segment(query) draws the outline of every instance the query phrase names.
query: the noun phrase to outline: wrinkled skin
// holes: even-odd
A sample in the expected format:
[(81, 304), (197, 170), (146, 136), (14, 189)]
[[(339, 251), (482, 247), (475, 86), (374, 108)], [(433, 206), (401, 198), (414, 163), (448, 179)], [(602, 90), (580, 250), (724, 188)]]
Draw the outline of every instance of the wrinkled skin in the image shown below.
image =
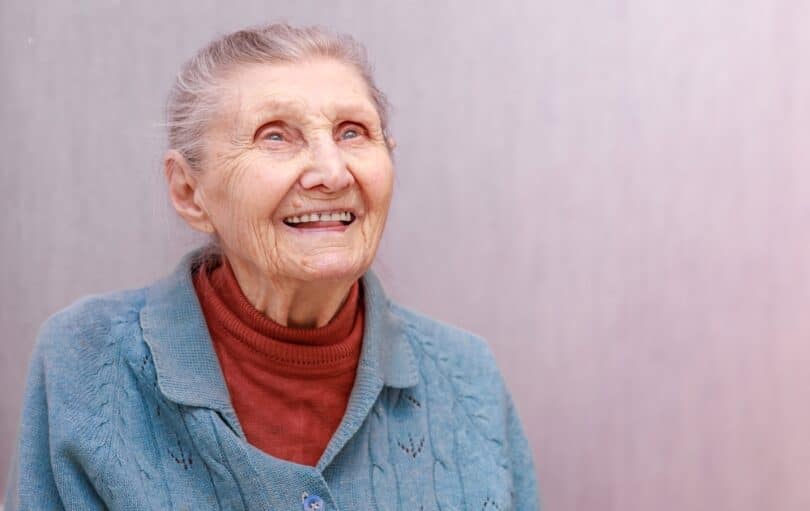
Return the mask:
[[(258, 309), (281, 324), (312, 327), (326, 324), (339, 308), (353, 283), (371, 266), (381, 237), (392, 196), (393, 168), (389, 147), (394, 143), (386, 139), (365, 82), (352, 67), (332, 59), (319, 58), (297, 63), (241, 66), (224, 79), (222, 103), (208, 128), (201, 169), (191, 169), (179, 153), (170, 150), (164, 161), (173, 204), (180, 214), (195, 229), (216, 234), (246, 297)], [(305, 213), (349, 210), (357, 217), (350, 225), (329, 229), (304, 229), (287, 226), (283, 219)]]

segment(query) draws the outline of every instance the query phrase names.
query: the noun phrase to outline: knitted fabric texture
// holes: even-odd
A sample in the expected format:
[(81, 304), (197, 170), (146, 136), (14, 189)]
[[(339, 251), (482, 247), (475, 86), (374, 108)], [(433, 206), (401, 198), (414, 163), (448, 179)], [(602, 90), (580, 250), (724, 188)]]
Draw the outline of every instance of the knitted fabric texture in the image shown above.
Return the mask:
[(365, 318), (360, 358), (345, 414), (315, 466), (306, 466), (271, 456), (249, 443), (232, 404), (191, 278), (201, 253), (188, 254), (170, 276), (146, 288), (86, 298), (51, 317), (41, 328), (30, 366), (16, 454), (12, 465), (5, 502), (6, 510), (158, 510), (297, 511), (317, 500), (323, 511), (350, 510), (510, 510), (530, 511), (539, 509), (535, 474), (529, 447), (511, 399), (487, 344), (479, 338), (391, 303), (371, 271), (362, 278)]

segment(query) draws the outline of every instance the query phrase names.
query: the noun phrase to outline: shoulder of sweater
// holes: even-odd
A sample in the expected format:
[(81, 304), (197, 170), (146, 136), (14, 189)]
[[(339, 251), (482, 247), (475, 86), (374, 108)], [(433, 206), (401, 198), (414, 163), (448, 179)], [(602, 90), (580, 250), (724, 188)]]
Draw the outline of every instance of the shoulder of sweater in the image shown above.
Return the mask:
[[(428, 356), (435, 361), (438, 367), (450, 371), (457, 383), (464, 387), (470, 386), (493, 389), (503, 388), (503, 380), (493, 353), (487, 341), (478, 335), (394, 303), (391, 303), (391, 310), (403, 321), (410, 341), (416, 351)], [(465, 393), (472, 392), (467, 387)]]
[(473, 333), (440, 320), (427, 316), (422, 313), (390, 301), (390, 306), (393, 313), (405, 323), (407, 327), (423, 336), (440, 340), (447, 343), (449, 348), (481, 350), (489, 352), (488, 344), (483, 338)]
[(118, 291), (84, 297), (49, 317), (40, 328), (37, 340), (37, 350), (47, 359), (67, 361), (71, 360), (70, 354), (80, 354), (84, 356), (101, 351), (107, 351), (124, 330), (131, 332), (133, 327), (140, 328), (139, 315), (145, 300), (145, 288)]

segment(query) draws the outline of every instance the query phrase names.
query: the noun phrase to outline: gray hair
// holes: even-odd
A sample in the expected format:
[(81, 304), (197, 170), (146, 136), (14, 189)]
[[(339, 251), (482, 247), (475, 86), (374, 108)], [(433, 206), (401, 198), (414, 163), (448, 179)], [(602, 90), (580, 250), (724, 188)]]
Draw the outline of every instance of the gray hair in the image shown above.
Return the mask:
[(388, 103), (385, 96), (375, 85), (365, 48), (351, 36), (334, 33), (320, 27), (294, 27), (284, 22), (244, 29), (223, 36), (209, 43), (183, 65), (169, 94), (166, 110), (169, 146), (182, 154), (193, 169), (200, 169), (205, 132), (209, 121), (216, 112), (221, 95), (219, 89), (226, 74), (242, 65), (286, 63), (297, 62), (314, 57), (327, 57), (339, 60), (355, 68), (366, 83), (380, 119), (383, 132), (388, 144)]

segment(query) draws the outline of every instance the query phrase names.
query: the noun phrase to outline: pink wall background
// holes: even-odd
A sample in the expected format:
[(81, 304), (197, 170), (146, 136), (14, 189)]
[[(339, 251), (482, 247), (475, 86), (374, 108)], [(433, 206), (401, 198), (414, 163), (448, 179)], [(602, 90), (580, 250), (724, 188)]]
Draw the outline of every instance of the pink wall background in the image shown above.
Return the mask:
[(0, 484), (5, 478), (17, 426), (26, 363), (38, 325), (50, 314), (84, 294), (145, 284), (166, 273), (196, 241), (170, 213), (160, 178), (162, 103), (180, 62), (216, 33), (272, 19), (325, 24), (353, 34), (370, 47), (380, 83), (394, 103), (398, 177), (396, 197), (377, 269), (400, 302), (488, 337), (516, 400), (531, 441), (546, 510), (810, 510), (810, 225), (810, 6), (803, 2), (594, 1), (432, 2), (311, 1), (157, 2), (96, 1), (79, 10), (64, 3), (9, 0), (0, 4), (0, 193), (4, 214), (0, 224), (0, 388)]

